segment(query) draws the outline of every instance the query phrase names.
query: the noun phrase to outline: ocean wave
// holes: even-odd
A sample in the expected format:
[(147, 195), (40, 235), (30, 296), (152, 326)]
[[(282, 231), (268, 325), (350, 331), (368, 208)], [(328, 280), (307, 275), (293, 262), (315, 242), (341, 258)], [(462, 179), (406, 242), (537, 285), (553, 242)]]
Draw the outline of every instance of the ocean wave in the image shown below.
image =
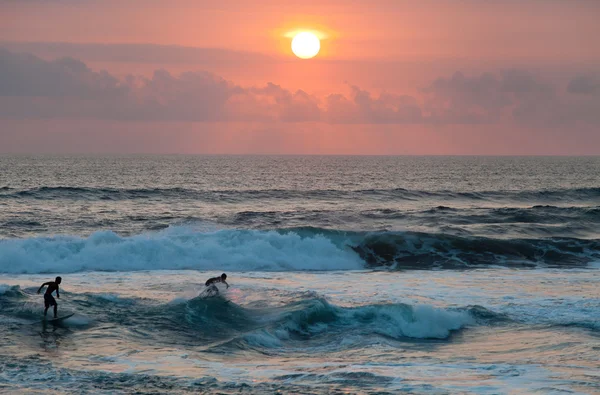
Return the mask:
[[(600, 225), (600, 206), (572, 206), (536, 205), (529, 207), (456, 207), (440, 206), (423, 210), (414, 210), (382, 208), (361, 211), (359, 214), (367, 220), (376, 220), (391, 223), (400, 223), (410, 227), (427, 227), (435, 229), (444, 229), (458, 234), (463, 233), (484, 235), (488, 234), (501, 236), (505, 234), (536, 237), (541, 236), (559, 236), (593, 238), (598, 236), (598, 225)], [(271, 222), (284, 220), (286, 218), (270, 215)], [(339, 215), (333, 212), (332, 216)]]
[[(139, 298), (123, 297), (117, 294), (71, 293), (63, 292), (64, 298), (60, 302), (60, 310), (76, 313), (77, 320), (65, 322), (66, 326), (86, 327), (111, 324), (124, 329), (135, 329), (125, 332), (140, 341), (156, 344), (199, 345), (215, 352), (226, 352), (232, 348), (262, 352), (282, 348), (306, 348), (306, 342), (311, 342), (310, 348), (320, 352), (324, 346), (330, 349), (347, 349), (363, 345), (378, 337), (399, 341), (410, 339), (448, 339), (457, 331), (483, 325), (527, 324), (548, 327), (578, 327), (598, 332), (600, 327), (590, 307), (584, 303), (557, 313), (543, 303), (530, 305), (525, 316), (521, 308), (509, 313), (500, 313), (478, 305), (454, 307), (436, 307), (428, 304), (380, 303), (349, 307), (336, 305), (321, 297), (313, 295), (285, 304), (259, 308), (238, 305), (221, 296), (206, 299), (198, 297), (165, 304)], [(19, 286), (0, 285), (0, 307), (3, 315), (11, 318), (38, 320), (43, 307), (41, 296), (23, 292)]]
[(26, 297), (19, 285), (14, 285), (0, 284), (0, 296), (4, 297), (5, 298), (22, 298)]
[(8, 187), (0, 187), (0, 199), (40, 199), (44, 200), (63, 199), (99, 201), (100, 200), (129, 200), (162, 198), (177, 199), (188, 199), (215, 202), (235, 202), (270, 199), (279, 200), (302, 199), (336, 199), (340, 200), (362, 198), (370, 198), (390, 200), (417, 200), (430, 199), (438, 201), (464, 200), (469, 201), (533, 202), (535, 203), (597, 201), (600, 196), (600, 187), (533, 190), (495, 190), (466, 192), (445, 190), (434, 191), (420, 190), (412, 190), (403, 188), (381, 189), (358, 189), (354, 190), (322, 189), (300, 190), (289, 189), (201, 190), (177, 187), (171, 188), (117, 188), (95, 187), (43, 186), (38, 188), (23, 189)]
[(361, 260), (352, 250), (339, 247), (330, 239), (319, 233), (303, 236), (293, 232), (239, 230), (225, 230), (203, 234), (186, 227), (172, 227), (162, 232), (123, 237), (109, 231), (97, 232), (86, 238), (71, 236), (39, 237), (23, 239), (0, 239), (0, 273), (68, 273), (86, 271), (180, 270), (184, 269), (207, 270), (253, 271), (347, 270), (363, 268)]
[(286, 345), (297, 346), (298, 342), (323, 340), (330, 344), (344, 338), (339, 335), (362, 337), (381, 336), (398, 340), (407, 338), (422, 339), (447, 339), (454, 332), (467, 327), (503, 319), (499, 315), (480, 306), (447, 309), (424, 305), (412, 305), (395, 303), (366, 305), (357, 307), (344, 307), (335, 305), (320, 297), (306, 299), (276, 307), (257, 309), (240, 306), (218, 297), (206, 299), (195, 298), (183, 304), (169, 307), (167, 314), (171, 316), (171, 330), (176, 332), (184, 330), (193, 337), (200, 335), (204, 337), (210, 336), (228, 340), (217, 347), (266, 348), (278, 348)]
[(498, 239), (413, 232), (373, 232), (364, 236), (359, 244), (352, 246), (365, 262), (368, 267), (377, 267), (384, 266), (400, 269), (465, 268), (492, 265), (520, 267), (533, 267), (542, 266), (565, 267), (585, 265), (600, 257), (600, 240), (591, 240), (571, 238), (517, 239)]
[[(142, 299), (124, 298), (110, 294), (81, 294), (69, 293), (59, 308), (78, 313), (83, 320), (88, 314), (101, 323), (112, 322), (124, 327), (133, 327), (145, 337), (164, 337), (166, 331), (170, 333), (169, 340), (176, 342), (184, 338), (191, 339), (224, 340), (233, 345), (259, 346), (269, 348), (281, 346), (285, 342), (304, 341), (325, 337), (330, 339), (332, 335), (355, 333), (358, 337), (376, 335), (396, 339), (410, 338), (427, 339), (446, 339), (455, 331), (480, 322), (493, 320), (496, 314), (479, 306), (449, 309), (439, 308), (427, 305), (390, 304), (375, 304), (356, 307), (344, 307), (335, 305), (320, 297), (308, 298), (277, 307), (259, 308), (244, 307), (231, 302), (222, 297), (204, 298), (197, 297), (178, 304), (154, 304)], [(33, 296), (21, 293), (18, 286), (12, 286), (0, 301), (3, 313), (30, 319), (38, 319), (42, 306), (40, 296), (35, 304)]]
[(107, 188), (56, 186), (45, 186), (37, 188), (23, 189), (6, 188), (0, 189), (0, 198), (8, 199), (13, 198), (46, 199), (50, 200), (55, 199), (94, 200), (118, 200), (147, 199), (159, 196), (170, 197), (175, 197), (188, 194), (191, 191), (181, 188), (135, 188), (131, 189), (119, 188)]
[(417, 338), (424, 339), (428, 338), (443, 339), (448, 338), (452, 332), (473, 324), (477, 321), (468, 309), (449, 310), (426, 305), (386, 304), (367, 305), (358, 307), (342, 307), (331, 304), (325, 300), (318, 298), (299, 302), (294, 305), (286, 306), (286, 310), (296, 310), (289, 313), (284, 314), (279, 323), (268, 330), (264, 330), (250, 335), (244, 339), (251, 342), (269, 340), (262, 346), (276, 345), (282, 341), (292, 339), (305, 339), (332, 332), (348, 332), (356, 329), (363, 333), (375, 334), (396, 339), (407, 338)]
[(600, 206), (572, 206), (538, 205), (527, 207), (466, 207), (432, 206), (415, 209), (386, 203), (382, 208), (380, 203), (374, 208), (351, 210), (344, 206), (318, 209), (313, 206), (283, 207), (267, 210), (208, 210), (201, 212), (187, 206), (172, 207), (172, 211), (165, 210), (162, 203), (153, 202), (143, 207), (128, 208), (121, 214), (117, 208), (100, 210), (92, 215), (78, 215), (56, 216), (54, 211), (42, 212), (36, 208), (0, 217), (0, 237), (9, 238), (46, 234), (57, 231), (61, 233), (84, 234), (108, 228), (122, 234), (131, 235), (166, 229), (170, 226), (188, 226), (205, 229), (235, 228), (268, 230), (281, 229), (291, 229), (309, 224), (319, 228), (376, 229), (401, 229), (443, 233), (466, 236), (481, 236), (495, 238), (523, 238), (568, 237), (591, 239), (600, 238)]
[(126, 237), (107, 231), (97, 232), (86, 238), (70, 236), (38, 237), (0, 240), (0, 273), (69, 273), (85, 271), (196, 270), (257, 271), (309, 271), (356, 270), (369, 268), (418, 269), (470, 268), (491, 265), (519, 267), (551, 266), (568, 268), (582, 266), (600, 259), (600, 240), (592, 240), (569, 238), (517, 239), (500, 239), (413, 232), (355, 232), (307, 227), (275, 230), (222, 230), (214, 232), (201, 232), (185, 226), (174, 226), (162, 231)]
[[(530, 207), (491, 207), (459, 208), (444, 206), (439, 206), (421, 211), (396, 209), (389, 208), (366, 210), (360, 213), (366, 217), (377, 219), (391, 219), (412, 217), (417, 218), (437, 218), (441, 221), (458, 224), (483, 223), (501, 223), (505, 222), (528, 223), (539, 223), (543, 224), (554, 223), (564, 220), (591, 220), (597, 222), (600, 218), (600, 206), (586, 206), (582, 207), (576, 206), (535, 205)], [(276, 214), (271, 211), (271, 215)], [(253, 213), (257, 215), (261, 213)]]

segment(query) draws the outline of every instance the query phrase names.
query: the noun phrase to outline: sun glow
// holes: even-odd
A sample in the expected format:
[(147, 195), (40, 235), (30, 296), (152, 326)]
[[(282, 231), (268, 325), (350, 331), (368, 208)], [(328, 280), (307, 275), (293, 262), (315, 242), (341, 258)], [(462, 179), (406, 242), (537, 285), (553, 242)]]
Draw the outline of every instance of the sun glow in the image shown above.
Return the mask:
[(318, 54), (320, 49), (320, 41), (318, 37), (314, 34), (309, 32), (300, 32), (294, 36), (291, 45), (292, 50), (294, 54), (298, 57), (302, 59), (308, 59), (312, 58)]

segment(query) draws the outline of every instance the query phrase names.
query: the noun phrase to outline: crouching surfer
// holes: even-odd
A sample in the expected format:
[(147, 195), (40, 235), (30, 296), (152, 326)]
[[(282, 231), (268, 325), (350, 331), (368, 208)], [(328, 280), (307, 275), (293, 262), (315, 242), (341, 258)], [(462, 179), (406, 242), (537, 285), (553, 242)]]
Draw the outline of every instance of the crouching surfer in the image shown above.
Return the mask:
[(216, 285), (216, 283), (224, 283), (228, 289), (229, 285), (226, 281), (227, 276), (224, 272), (221, 276), (208, 279), (205, 284), (206, 288), (204, 292), (207, 296), (215, 296), (219, 294), (219, 291)]
[(57, 303), (55, 299), (52, 295), (53, 292), (56, 291), (56, 297), (60, 299), (59, 290), (59, 285), (63, 279), (59, 276), (53, 281), (47, 282), (41, 285), (37, 292), (39, 295), (44, 286), (48, 286), (44, 295), (44, 305), (45, 303), (44, 317), (45, 317), (50, 306), (54, 306), (54, 318), (57, 318)]

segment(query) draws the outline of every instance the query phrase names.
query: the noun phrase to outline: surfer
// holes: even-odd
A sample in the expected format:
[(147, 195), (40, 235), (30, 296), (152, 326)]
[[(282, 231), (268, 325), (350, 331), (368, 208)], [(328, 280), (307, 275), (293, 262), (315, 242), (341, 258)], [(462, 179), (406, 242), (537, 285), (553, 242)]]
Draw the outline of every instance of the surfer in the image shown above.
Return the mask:
[(53, 292), (56, 291), (56, 297), (60, 299), (59, 290), (59, 285), (63, 279), (59, 276), (53, 281), (47, 282), (41, 285), (37, 292), (39, 295), (44, 286), (48, 286), (44, 295), (44, 302), (45, 306), (44, 315), (45, 317), (50, 306), (54, 306), (54, 318), (57, 319), (57, 303), (55, 299), (52, 295)]
[(214, 284), (219, 283), (224, 283), (228, 289), (229, 285), (226, 281), (227, 276), (224, 272), (220, 277), (214, 277), (207, 280), (205, 284), (206, 288), (206, 292), (207, 294), (216, 295), (219, 293), (217, 286)]

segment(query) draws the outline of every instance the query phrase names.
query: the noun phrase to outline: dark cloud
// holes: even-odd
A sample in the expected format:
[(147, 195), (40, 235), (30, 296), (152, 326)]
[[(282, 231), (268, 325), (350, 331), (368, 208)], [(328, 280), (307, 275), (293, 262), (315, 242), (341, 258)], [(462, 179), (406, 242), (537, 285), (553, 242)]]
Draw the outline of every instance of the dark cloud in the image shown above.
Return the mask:
[[(131, 117), (136, 120), (198, 121), (219, 121), (227, 118), (226, 104), (234, 95), (243, 93), (243, 89), (221, 78), (210, 73), (198, 72), (188, 72), (176, 77), (165, 70), (156, 70), (151, 79), (141, 78), (136, 81), (130, 85), (130, 94), (126, 107)], [(129, 114), (123, 114), (126, 118)]]
[(81, 61), (71, 58), (63, 58), (53, 61), (46, 61), (29, 54), (13, 53), (0, 48), (0, 95), (5, 96), (71, 97), (75, 98), (100, 97), (113, 98), (123, 95), (126, 91), (118, 80), (106, 72), (93, 72)]
[[(600, 123), (600, 102), (588, 99), (578, 100), (572, 98), (557, 86), (546, 81), (531, 72), (524, 70), (506, 70), (497, 74), (487, 73), (469, 77), (457, 72), (450, 78), (439, 78), (422, 91), (425, 95), (424, 108), (427, 117), (433, 122), (443, 124), (514, 123), (543, 126), (560, 126), (571, 123), (587, 123), (596, 124)], [(583, 83), (575, 84), (575, 89), (592, 91), (592, 84), (587, 80)], [(568, 90), (572, 93), (574, 79), (569, 85)]]
[(458, 72), (450, 77), (439, 77), (422, 91), (422, 97), (385, 92), (376, 94), (351, 85), (349, 95), (331, 94), (322, 99), (301, 90), (293, 92), (273, 83), (260, 87), (243, 87), (208, 72), (188, 72), (175, 76), (165, 70), (156, 70), (151, 78), (131, 76), (119, 79), (105, 71), (92, 71), (85, 63), (73, 58), (62, 58), (49, 62), (32, 55), (16, 53), (0, 49), (0, 118), (25, 119), (53, 118), (146, 121), (233, 122), (322, 122), (336, 124), (480, 124), (514, 123), (549, 126), (576, 123), (600, 124), (600, 101), (596, 95), (600, 89), (598, 81), (589, 76), (576, 76), (563, 90), (528, 71), (513, 70), (469, 76)]
[(526, 107), (533, 101), (543, 101), (554, 94), (550, 86), (540, 81), (530, 72), (521, 70), (506, 70), (497, 75), (492, 73), (483, 73), (478, 76), (468, 77), (459, 72), (455, 73), (451, 78), (439, 78), (423, 91), (427, 94), (426, 105), (427, 111), (432, 119), (439, 123), (491, 123), (506, 120), (521, 112), (528, 112), (522, 106)]
[(571, 79), (569, 83), (567, 88), (568, 92), (573, 94), (588, 95), (595, 95), (600, 94), (600, 79), (595, 76), (591, 75), (579, 75)]

